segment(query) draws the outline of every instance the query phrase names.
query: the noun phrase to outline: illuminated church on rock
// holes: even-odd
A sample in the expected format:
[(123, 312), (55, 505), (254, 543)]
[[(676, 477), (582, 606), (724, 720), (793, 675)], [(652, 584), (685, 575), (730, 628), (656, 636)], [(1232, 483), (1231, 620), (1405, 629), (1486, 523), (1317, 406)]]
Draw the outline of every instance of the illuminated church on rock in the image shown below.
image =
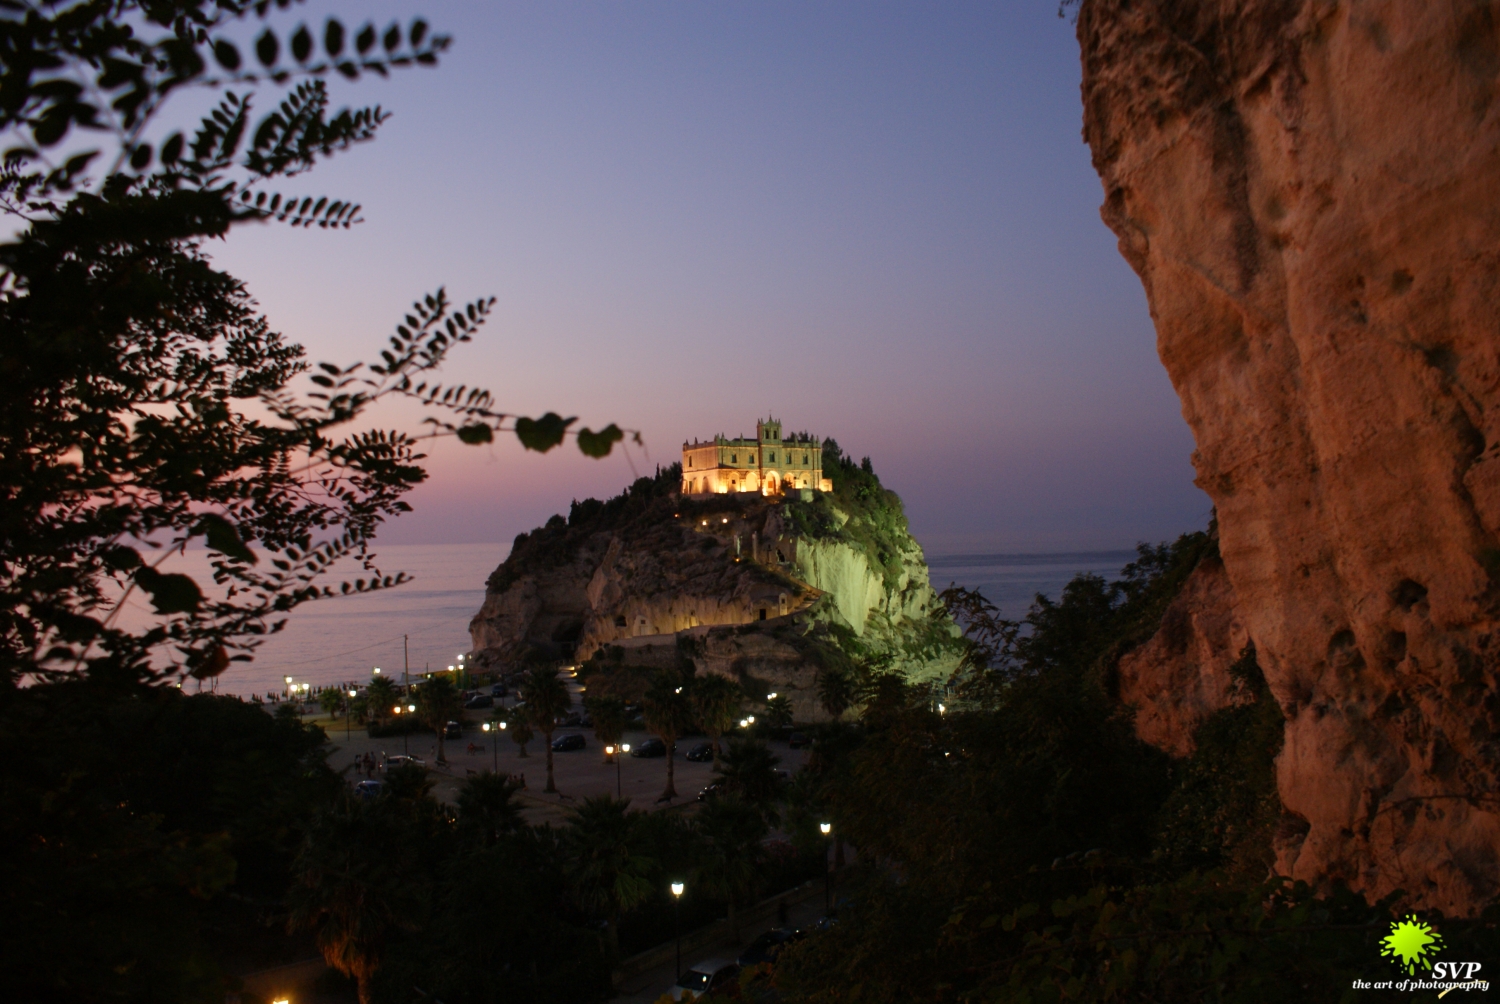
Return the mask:
[(831, 492), (831, 481), (823, 477), (821, 440), (801, 433), (783, 440), (781, 422), (771, 418), (757, 423), (757, 436), (753, 439), (739, 437), (732, 439), (719, 435), (709, 442), (684, 442), (682, 453), (683, 495), (695, 495), (751, 492), (772, 495), (799, 490)]

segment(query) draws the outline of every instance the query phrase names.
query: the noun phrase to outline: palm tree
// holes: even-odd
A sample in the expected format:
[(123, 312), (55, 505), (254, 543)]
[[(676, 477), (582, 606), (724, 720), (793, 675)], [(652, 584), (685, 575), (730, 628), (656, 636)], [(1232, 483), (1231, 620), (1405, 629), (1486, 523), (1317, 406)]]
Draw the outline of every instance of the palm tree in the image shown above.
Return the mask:
[[(601, 696), (585, 698), (584, 704), (593, 722), (594, 733), (599, 742), (607, 748), (617, 747), (623, 737), (625, 724), (625, 705), (623, 699), (615, 696)], [(606, 763), (613, 762), (613, 756), (618, 753), (606, 756)]]
[(455, 685), (451, 676), (446, 673), (438, 673), (426, 680), (418, 690), (418, 713), (424, 723), (434, 728), (438, 739), (437, 763), (446, 763), (444, 740), (446, 723), (462, 712), (462, 694)]
[(735, 795), (765, 811), (781, 797), (781, 780), (775, 768), (781, 761), (762, 741), (748, 737), (730, 739), (726, 753), (714, 767), (714, 774), (724, 782), (726, 794)]
[(721, 737), (733, 727), (739, 715), (742, 692), (738, 683), (726, 677), (716, 674), (710, 674), (692, 681), (688, 688), (697, 724), (712, 742), (715, 764), (721, 755)]
[(534, 733), (530, 726), (528, 716), (524, 713), (510, 715), (507, 730), (509, 735), (519, 748), (518, 757), (523, 758), (529, 757), (525, 746), (534, 738)]
[(793, 722), (793, 713), (790, 699), (785, 694), (780, 694), (772, 698), (768, 699), (764, 713), (767, 724), (772, 730), (778, 730), (790, 726)]
[(837, 722), (854, 702), (854, 688), (847, 672), (839, 668), (830, 666), (822, 669), (817, 675), (817, 684), (821, 706)]
[(318, 698), (320, 706), (331, 718), (336, 717), (339, 710), (344, 707), (347, 699), (342, 687), (328, 687), (321, 690)]
[(546, 792), (555, 794), (552, 742), (552, 735), (556, 727), (556, 719), (571, 707), (572, 698), (565, 683), (552, 666), (537, 666), (530, 670), (523, 681), (520, 689), (533, 725), (543, 733), (546, 750), (547, 768)]
[(404, 865), (411, 857), (405, 853), (399, 819), (380, 803), (368, 804), (345, 798), (332, 809), (316, 817), (293, 866), (289, 932), (311, 931), (328, 965), (357, 980), (359, 1002), (370, 1004), (370, 981), (382, 963), (387, 944), (398, 930), (410, 927), (420, 908), (420, 887), (405, 871)]
[(506, 777), (486, 771), (466, 780), (461, 787), (457, 799), (460, 825), (480, 832), (484, 846), (488, 846), (496, 842), (502, 834), (512, 832), (523, 825), (520, 806), (512, 799), (519, 786)]
[(393, 684), (384, 676), (374, 676), (366, 690), (367, 716), (370, 721), (377, 724), (393, 712), (398, 700), (398, 695)]
[(573, 894), (582, 910), (608, 917), (611, 956), (618, 954), (618, 930), (621, 914), (650, 898), (653, 887), (650, 877), (658, 862), (643, 852), (644, 842), (639, 823), (643, 813), (628, 813), (629, 800), (618, 800), (606, 795), (587, 799), (573, 812), (561, 837), (565, 874)]
[(662, 800), (677, 798), (674, 783), (675, 746), (678, 738), (691, 727), (693, 716), (689, 701), (683, 694), (684, 688), (680, 674), (662, 670), (655, 676), (643, 699), (643, 712), (647, 729), (662, 740), (667, 749), (667, 781)]
[(760, 880), (764, 853), (762, 841), (768, 830), (765, 819), (757, 808), (735, 795), (726, 795), (707, 802), (695, 817), (694, 826), (699, 836), (700, 854), (696, 880), (709, 893), (724, 896), (728, 905), (728, 917), (735, 942), (740, 939), (736, 904), (753, 894)]

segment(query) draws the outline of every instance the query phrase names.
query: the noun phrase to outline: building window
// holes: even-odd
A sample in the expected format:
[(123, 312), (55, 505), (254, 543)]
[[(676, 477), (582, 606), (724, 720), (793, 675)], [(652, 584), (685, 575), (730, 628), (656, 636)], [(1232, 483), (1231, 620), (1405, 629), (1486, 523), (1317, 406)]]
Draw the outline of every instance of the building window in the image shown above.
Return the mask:
[(774, 452), (770, 454), (770, 460), (773, 464), (776, 460), (776, 456)]
[(808, 456), (804, 455), (802, 459), (802, 463), (805, 465), (809, 463)]
[(730, 459), (732, 463), (737, 463), (737, 454), (732, 454)]

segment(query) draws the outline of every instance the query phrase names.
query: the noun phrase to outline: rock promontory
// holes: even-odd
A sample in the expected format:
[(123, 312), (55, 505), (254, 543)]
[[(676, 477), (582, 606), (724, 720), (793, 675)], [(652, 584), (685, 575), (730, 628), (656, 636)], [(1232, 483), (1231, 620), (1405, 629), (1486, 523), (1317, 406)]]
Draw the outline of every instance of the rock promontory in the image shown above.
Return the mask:
[(959, 634), (930, 583), (923, 552), (908, 530), (898, 497), (880, 486), (871, 469), (844, 462), (834, 475), (834, 492), (804, 491), (769, 496), (753, 491), (687, 498), (679, 493), (681, 473), (677, 465), (638, 481), (615, 499), (573, 502), (570, 513), (517, 538), (508, 558), (488, 579), (484, 604), (470, 624), (474, 655), (481, 666), (516, 666), (531, 658), (611, 661), (636, 668), (692, 664), (698, 673), (715, 673), (737, 679), (751, 697), (774, 691), (788, 696), (798, 721), (823, 718), (816, 680), (821, 669), (861, 663), (899, 672), (913, 680), (945, 679), (958, 664)]
[(1228, 653), (1210, 650), (1250, 641), (1286, 721), (1277, 785), (1288, 816), (1277, 845), (1277, 871), (1322, 886), (1341, 880), (1373, 897), (1404, 889), (1409, 905), (1468, 915), (1500, 893), (1500, 311), (1500, 17), (1493, 4), (1466, 0), (1197, 0), (1083, 0), (1077, 23), (1083, 66), (1084, 135), (1104, 186), (1103, 216), (1146, 289), (1161, 356), (1195, 437), (1197, 481), (1216, 504), (1223, 567), (1204, 567), (1164, 641), (1128, 667), (1149, 739), (1181, 750), (1195, 703), (1211, 700)]

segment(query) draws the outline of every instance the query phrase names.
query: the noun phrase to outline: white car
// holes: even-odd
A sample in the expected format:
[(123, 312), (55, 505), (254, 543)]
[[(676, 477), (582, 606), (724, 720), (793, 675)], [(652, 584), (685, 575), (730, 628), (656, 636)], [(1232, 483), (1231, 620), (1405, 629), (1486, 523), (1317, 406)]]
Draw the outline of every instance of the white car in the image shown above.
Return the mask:
[(740, 967), (733, 959), (709, 959), (696, 964), (688, 970), (682, 973), (677, 982), (669, 991), (673, 1001), (693, 1000), (713, 990), (719, 989), (737, 977)]
[(383, 764), (383, 768), (387, 770), (396, 767), (407, 764), (423, 767), (427, 766), (425, 761), (417, 757), (404, 755), (395, 755), (386, 758)]

